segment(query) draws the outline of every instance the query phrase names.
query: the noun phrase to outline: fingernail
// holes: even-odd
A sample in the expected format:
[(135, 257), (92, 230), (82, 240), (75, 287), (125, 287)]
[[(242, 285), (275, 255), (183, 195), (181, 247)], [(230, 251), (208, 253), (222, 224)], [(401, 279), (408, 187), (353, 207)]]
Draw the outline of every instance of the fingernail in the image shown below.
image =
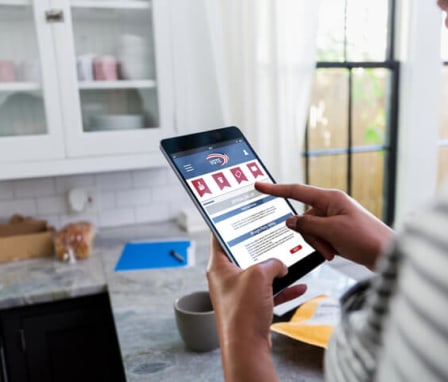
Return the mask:
[(294, 228), (296, 227), (296, 223), (297, 219), (295, 217), (291, 217), (286, 220), (286, 226), (289, 228)]

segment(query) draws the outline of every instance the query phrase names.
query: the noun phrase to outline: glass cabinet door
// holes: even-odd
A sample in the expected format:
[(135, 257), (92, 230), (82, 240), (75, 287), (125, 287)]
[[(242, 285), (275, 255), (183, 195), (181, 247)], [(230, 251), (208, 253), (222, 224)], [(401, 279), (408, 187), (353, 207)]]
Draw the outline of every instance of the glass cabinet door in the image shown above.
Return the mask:
[(158, 136), (163, 123), (161, 113), (161, 97), (164, 91), (160, 85), (166, 65), (156, 50), (156, 32), (155, 23), (157, 8), (152, 0), (70, 0), (70, 7), (74, 62), (73, 63), (76, 80), (76, 101), (80, 110), (79, 124), (68, 142), (69, 155), (75, 156), (88, 154), (130, 152), (143, 152), (149, 150), (150, 136)]
[(151, 3), (145, 0), (118, 4), (112, 2), (109, 7), (100, 7), (94, 8), (77, 6), (73, 0), (72, 17), (75, 46), (77, 73), (79, 83), (83, 129), (87, 132), (150, 128), (159, 126), (157, 93)]
[[(50, 32), (45, 22), (45, 14), (42, 7), (43, 3), (35, 4), (29, 0), (0, 0), (0, 162), (10, 162), (25, 159), (54, 158), (63, 157), (63, 142), (61, 136), (60, 118), (57, 113), (58, 107), (55, 79), (50, 75), (49, 68), (54, 65)], [(40, 24), (35, 24), (38, 19)]]

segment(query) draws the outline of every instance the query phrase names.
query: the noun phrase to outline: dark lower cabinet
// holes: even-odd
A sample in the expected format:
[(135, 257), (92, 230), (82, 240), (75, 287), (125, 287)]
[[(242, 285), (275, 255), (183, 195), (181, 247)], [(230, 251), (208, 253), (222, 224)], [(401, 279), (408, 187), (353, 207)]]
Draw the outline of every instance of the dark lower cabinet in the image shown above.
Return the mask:
[(126, 381), (108, 294), (100, 294), (48, 303), (27, 306), (0, 311), (0, 361), (2, 367), (0, 381), (5, 382), (53, 382)]

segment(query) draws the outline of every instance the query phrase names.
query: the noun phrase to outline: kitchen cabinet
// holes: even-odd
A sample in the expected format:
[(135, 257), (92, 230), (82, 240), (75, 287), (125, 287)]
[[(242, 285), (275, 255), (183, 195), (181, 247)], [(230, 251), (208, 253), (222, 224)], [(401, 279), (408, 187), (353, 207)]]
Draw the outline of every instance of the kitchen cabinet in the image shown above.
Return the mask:
[(158, 143), (161, 138), (174, 132), (174, 120), (171, 47), (170, 0), (0, 0), (0, 179), (9, 179), (149, 167), (164, 163), (158, 149)]
[(2, 370), (0, 380), (7, 381), (27, 382), (38, 381), (125, 381), (124, 371), (123, 367), (111, 309), (107, 293), (96, 294), (57, 302), (45, 303), (10, 309), (0, 312), (0, 358)]

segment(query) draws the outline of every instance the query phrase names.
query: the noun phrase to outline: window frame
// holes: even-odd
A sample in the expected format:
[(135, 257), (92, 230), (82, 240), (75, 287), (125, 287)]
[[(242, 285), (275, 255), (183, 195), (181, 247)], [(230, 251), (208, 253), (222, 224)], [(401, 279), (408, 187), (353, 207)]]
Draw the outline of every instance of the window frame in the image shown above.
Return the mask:
[[(304, 160), (304, 173), (305, 183), (309, 184), (310, 176), (310, 158), (314, 157), (347, 154), (347, 171), (346, 188), (348, 195), (352, 194), (352, 180), (353, 154), (361, 152), (376, 152), (381, 151), (385, 152), (384, 169), (383, 206), (383, 221), (390, 226), (394, 224), (395, 214), (398, 144), (399, 118), (399, 95), (400, 63), (395, 57), (396, 22), (396, 14), (397, 4), (396, 0), (389, 0), (389, 8), (387, 24), (389, 32), (385, 57), (385, 61), (347, 61), (347, 40), (344, 41), (344, 61), (317, 61), (315, 70), (326, 69), (346, 69), (348, 73), (348, 122), (347, 127), (348, 133), (347, 144), (345, 148), (310, 150), (309, 143), (309, 128), (308, 123), (305, 130), (304, 145), (302, 156)], [(353, 115), (353, 71), (358, 68), (369, 69), (387, 69), (390, 73), (390, 91), (387, 104), (386, 137), (383, 145), (354, 146), (352, 141), (353, 123), (352, 119)], [(347, 14), (347, 0), (344, 7)]]

